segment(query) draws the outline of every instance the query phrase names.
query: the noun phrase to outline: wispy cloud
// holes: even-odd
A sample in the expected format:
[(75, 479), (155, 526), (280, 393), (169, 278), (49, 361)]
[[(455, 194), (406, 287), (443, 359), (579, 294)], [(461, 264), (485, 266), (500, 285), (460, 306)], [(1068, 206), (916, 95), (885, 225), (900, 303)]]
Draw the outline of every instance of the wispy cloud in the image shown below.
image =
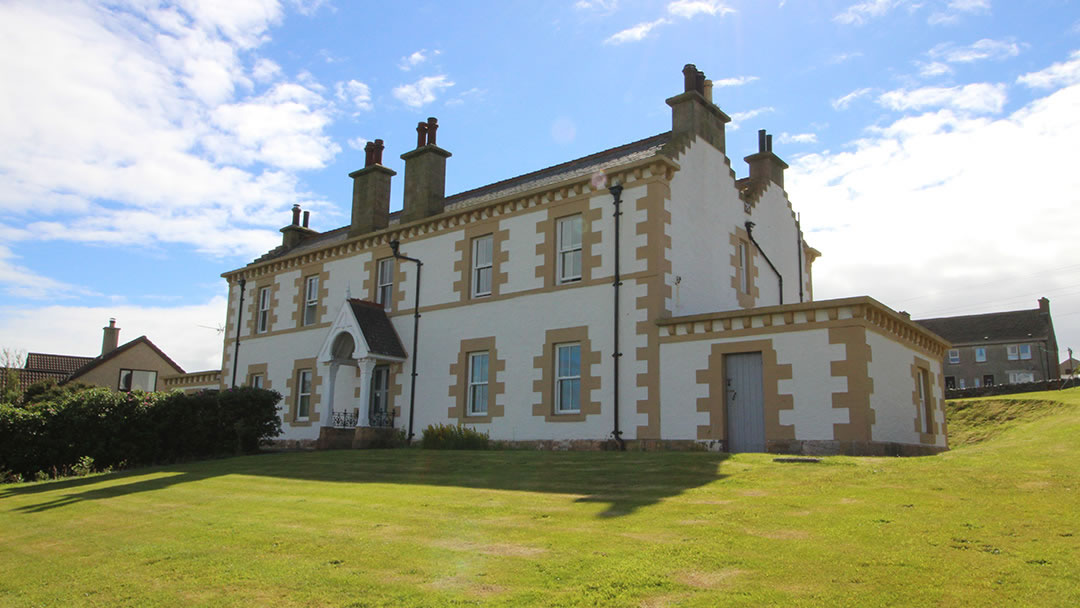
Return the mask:
[(446, 106), (459, 106), (472, 101), (483, 101), (487, 93), (487, 90), (473, 87), (446, 101)]
[(927, 54), (932, 58), (943, 60), (950, 63), (970, 63), (986, 59), (997, 60), (1017, 56), (1025, 45), (1008, 40), (981, 39), (970, 45), (960, 46), (950, 43), (942, 43), (930, 49)]
[(355, 150), (364, 150), (365, 147), (369, 140), (365, 138), (361, 137), (355, 137), (347, 140), (347, 145), (351, 148)]
[(856, 100), (870, 93), (872, 89), (868, 88), (860, 88), (849, 93), (831, 102), (832, 107), (836, 110), (845, 110)]
[(763, 114), (775, 111), (773, 107), (762, 107), (742, 112), (735, 112), (730, 115), (731, 121), (727, 127), (730, 130), (738, 130), (741, 126), (742, 123)]
[(760, 79), (756, 76), (740, 76), (738, 77), (726, 78), (711, 81), (715, 89), (716, 88), (741, 86)]
[(419, 108), (436, 100), (438, 95), (444, 90), (456, 84), (443, 75), (424, 77), (413, 83), (395, 87), (392, 92), (393, 96), (403, 103), (414, 108)]
[(817, 137), (815, 133), (810, 133), (790, 134), (785, 132), (780, 134), (779, 139), (779, 143), (787, 144), (788, 143), (817, 143)]
[(371, 101), (371, 94), (370, 87), (366, 84), (353, 79), (346, 82), (340, 82), (335, 85), (335, 92), (336, 98), (340, 101), (351, 105), (358, 110), (365, 111), (369, 111), (373, 109)]
[(7, 247), (0, 244), (0, 291), (12, 297), (39, 299), (50, 299), (67, 298), (90, 295), (98, 295), (88, 289), (39, 275), (30, 269), (15, 262), (17, 256)]
[(667, 4), (667, 10), (669, 14), (679, 17), (689, 19), (701, 14), (713, 16), (730, 14), (736, 11), (718, 0), (676, 0)]
[(843, 53), (839, 54), (832, 57), (829, 61), (830, 64), (841, 64), (864, 55), (861, 51), (853, 51), (855, 52)]
[(834, 21), (847, 25), (862, 25), (870, 20), (884, 16), (895, 7), (905, 3), (905, 0), (866, 0), (852, 5), (834, 17)]
[(1017, 82), (1033, 88), (1050, 88), (1080, 84), (1080, 50), (1072, 52), (1068, 61), (1062, 62), (1057, 62), (1042, 70), (1027, 73), (1017, 78)]
[(654, 21), (640, 23), (634, 26), (620, 31), (607, 38), (603, 43), (611, 45), (618, 45), (643, 40), (656, 27), (670, 23), (669, 19), (661, 18)]
[(985, 14), (990, 12), (991, 8), (991, 4), (990, 0), (951, 0), (944, 11), (934, 11), (928, 18), (928, 23), (932, 25), (950, 25), (959, 22), (963, 16), (971, 14)]
[(429, 51), (426, 49), (421, 49), (401, 58), (398, 65), (402, 71), (408, 71), (441, 54), (440, 50)]
[(883, 107), (899, 111), (914, 110), (922, 110), (930, 108), (945, 108), (957, 111), (979, 114), (995, 114), (1001, 112), (1007, 99), (1005, 84), (977, 83), (954, 87), (927, 87), (911, 90), (902, 89), (886, 92), (877, 99)]
[(920, 62), (915, 63), (919, 66), (920, 76), (927, 77), (934, 77), (953, 73), (953, 68), (944, 63), (935, 61), (926, 63)]

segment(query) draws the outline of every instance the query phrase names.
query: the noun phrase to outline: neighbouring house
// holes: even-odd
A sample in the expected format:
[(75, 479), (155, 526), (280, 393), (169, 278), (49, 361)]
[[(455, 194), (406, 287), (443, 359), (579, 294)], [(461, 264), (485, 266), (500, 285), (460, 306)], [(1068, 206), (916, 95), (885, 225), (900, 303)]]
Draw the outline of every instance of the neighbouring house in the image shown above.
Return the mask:
[(1080, 375), (1080, 361), (1074, 358), (1070, 357), (1060, 364), (1060, 376), (1064, 377)]
[(1051, 318), (1049, 298), (1038, 299), (1038, 308), (1032, 309), (918, 320), (918, 323), (952, 343), (952, 347), (947, 350), (944, 362), (945, 385), (948, 390), (1046, 381), (1060, 378), (1058, 347)]
[(746, 157), (750, 175), (738, 179), (726, 151), (725, 126), (730, 119), (712, 100), (711, 85), (692, 64), (683, 69), (684, 91), (666, 100), (672, 111), (672, 130), (587, 156), (451, 196), (443, 193), (449, 152), (436, 144), (436, 118), (417, 124), (417, 147), (404, 153), (404, 209), (390, 213), (392, 170), (382, 165), (383, 140), (368, 143), (364, 167), (352, 173), (352, 223), (323, 233), (309, 228), (309, 214), (295, 205), (281, 245), (246, 266), (222, 274), (230, 288), (221, 387), (251, 384), (281, 391), (284, 445), (354, 446), (390, 428), (413, 435), (432, 424), (466, 424), (503, 441), (550, 448), (653, 447), (816, 453), (901, 454), (933, 453), (947, 448), (941, 361), (948, 343), (868, 296), (814, 302), (811, 267), (819, 252), (807, 244), (784, 188), (785, 163), (772, 151), (771, 136), (759, 131), (759, 150)]
[(103, 328), (102, 354), (93, 357), (38, 353), (32, 352), (27, 355), (24, 366), (14, 370), (18, 376), (20, 393), (32, 384), (49, 379), (61, 384), (71, 382), (100, 386), (121, 391), (142, 390), (147, 392), (163, 389), (162, 376), (184, 374), (184, 370), (171, 359), (144, 335), (122, 345), (119, 344), (119, 331), (115, 319), (110, 319), (108, 326)]

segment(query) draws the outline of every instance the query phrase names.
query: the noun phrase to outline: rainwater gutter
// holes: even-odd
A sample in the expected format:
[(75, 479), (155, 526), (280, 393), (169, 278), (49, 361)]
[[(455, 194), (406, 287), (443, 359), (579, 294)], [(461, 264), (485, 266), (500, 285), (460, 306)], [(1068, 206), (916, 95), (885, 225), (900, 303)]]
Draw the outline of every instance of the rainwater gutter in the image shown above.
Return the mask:
[(408, 430), (407, 441), (411, 442), (413, 437), (417, 370), (416, 372), (417, 362), (418, 334), (420, 314), (419, 304), (421, 280), (421, 273), (422, 261), (400, 254), (399, 250), (400, 242), (396, 239), (389, 242), (394, 258), (409, 261), (416, 263), (417, 274), (414, 309), (414, 325), (412, 350), (410, 354), (412, 362)]
[(779, 304), (783, 306), (783, 280), (782, 276), (766, 254), (754, 238), (752, 232), (752, 230), (755, 225), (752, 221), (746, 221), (745, 226), (749, 238), (757, 250), (761, 254), (778, 278), (779, 288)]

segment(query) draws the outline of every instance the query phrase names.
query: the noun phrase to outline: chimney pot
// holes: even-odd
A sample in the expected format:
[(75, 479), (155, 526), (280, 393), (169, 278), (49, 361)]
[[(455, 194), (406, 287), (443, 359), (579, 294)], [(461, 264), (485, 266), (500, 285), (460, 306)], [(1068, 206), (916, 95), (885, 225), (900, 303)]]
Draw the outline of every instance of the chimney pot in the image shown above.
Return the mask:
[(713, 82), (707, 78), (704, 85), (704, 95), (706, 99), (709, 103), (713, 103)]
[(771, 152), (772, 152), (773, 148), (772, 143), (772, 136), (773, 135), (769, 134), (766, 137), (766, 151)]
[(438, 123), (437, 118), (433, 117), (429, 117), (427, 120), (427, 143), (430, 145), (436, 145), (436, 134), (438, 127)]
[(310, 211), (304, 211), (303, 214), (302, 226), (307, 229), (309, 226)]
[(766, 130), (761, 128), (758, 132), (759, 153), (767, 151), (766, 145)]
[(695, 76), (695, 90), (703, 95), (704, 95), (705, 80), (705, 75), (703, 71), (698, 70)]
[(686, 64), (683, 69), (684, 81), (684, 92), (689, 92), (696, 89), (697, 70), (695, 64)]
[(382, 165), (382, 155), (384, 148), (384, 141), (381, 139), (376, 139), (374, 143), (373, 156), (373, 163), (378, 165)]
[(292, 208), (292, 218), (291, 225), (295, 226), (299, 225), (300, 221), (301, 208), (299, 204), (294, 204)]
[(364, 168), (368, 167), (375, 163), (374, 157), (375, 143), (370, 141), (365, 144), (365, 161)]
[(424, 147), (427, 143), (427, 131), (428, 127), (426, 122), (421, 121), (420, 123), (419, 121), (416, 128), (417, 132), (417, 149)]

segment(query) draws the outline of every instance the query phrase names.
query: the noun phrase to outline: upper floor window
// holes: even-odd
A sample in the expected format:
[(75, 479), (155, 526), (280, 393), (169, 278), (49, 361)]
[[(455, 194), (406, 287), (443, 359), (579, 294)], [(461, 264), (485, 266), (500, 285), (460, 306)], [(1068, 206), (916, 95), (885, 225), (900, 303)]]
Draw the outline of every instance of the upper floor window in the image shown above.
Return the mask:
[(472, 297), (490, 296), (492, 292), (493, 246), (493, 235), (486, 235), (473, 239), (472, 244)]
[(303, 325), (311, 325), (316, 323), (317, 319), (319, 280), (319, 276), (309, 276), (305, 282), (305, 293), (303, 319)]
[(298, 370), (297, 377), (296, 412), (296, 418), (299, 420), (305, 420), (309, 418), (310, 414), (311, 390), (312, 386), (312, 370), (308, 369)]
[(558, 219), (557, 225), (557, 236), (558, 270), (557, 275), (559, 283), (566, 283), (580, 280), (582, 276), (582, 216), (578, 214)]
[(975, 362), (984, 362), (987, 360), (986, 347), (975, 347)]
[(383, 305), (385, 310), (389, 311), (392, 307), (393, 301), (394, 267), (394, 258), (385, 258), (378, 261), (377, 278), (376, 303)]
[(1007, 356), (1008, 360), (1027, 360), (1031, 359), (1031, 349), (1030, 344), (1022, 344), (1018, 345), (1007, 345)]
[(270, 306), (270, 287), (263, 287), (259, 289), (258, 304), (257, 333), (263, 333), (267, 332), (269, 328)]
[(469, 353), (468, 415), (486, 415), (488, 411), (488, 379), (489, 355), (488, 351)]
[(749, 294), (750, 260), (749, 251), (747, 243), (743, 241), (739, 241), (738, 247), (740, 276), (739, 283), (740, 293)]
[(145, 370), (121, 369), (119, 377), (118, 390), (126, 392), (137, 390), (148, 392), (152, 392), (156, 390), (156, 380), (157, 372)]
[(1020, 344), (1019, 347), (1019, 354), (1021, 360), (1028, 360), (1032, 357), (1030, 344)]
[(581, 396), (581, 374), (580, 370), (581, 356), (581, 348), (580, 343), (556, 344), (555, 353), (556, 362), (555, 387), (555, 413), (575, 413), (580, 412)]
[(960, 362), (960, 358), (959, 349), (950, 349), (948, 352), (948, 362), (951, 364), (957, 364)]
[(260, 389), (264, 388), (265, 378), (263, 374), (252, 374), (249, 379), (248, 385), (254, 388)]

